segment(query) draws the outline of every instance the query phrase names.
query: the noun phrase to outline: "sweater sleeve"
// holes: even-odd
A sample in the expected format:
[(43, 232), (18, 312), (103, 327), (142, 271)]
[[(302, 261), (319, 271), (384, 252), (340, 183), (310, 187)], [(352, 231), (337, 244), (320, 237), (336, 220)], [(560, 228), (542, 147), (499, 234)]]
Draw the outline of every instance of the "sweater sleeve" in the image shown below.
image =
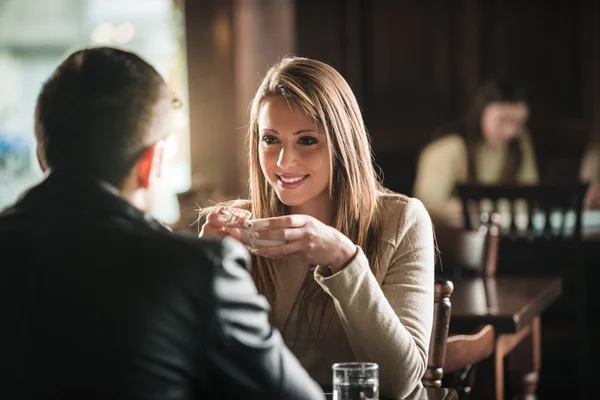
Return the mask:
[(315, 270), (315, 279), (333, 299), (336, 310), (357, 360), (375, 362), (379, 364), (381, 395), (404, 398), (420, 385), (421, 379), (426, 369), (433, 316), (434, 286), (434, 249), (432, 225), (428, 214), (421, 202), (412, 198), (397, 212), (401, 213), (396, 239), (394, 253), (381, 287), (372, 272), (366, 257), (361, 249), (348, 266), (336, 274), (326, 277), (322, 275), (321, 266)]
[(414, 196), (423, 202), (435, 222), (450, 225), (462, 226), (462, 208), (460, 199), (453, 194), (456, 184), (466, 180), (466, 150), (463, 140), (457, 135), (448, 135), (431, 143), (422, 151), (418, 162), (414, 188)]

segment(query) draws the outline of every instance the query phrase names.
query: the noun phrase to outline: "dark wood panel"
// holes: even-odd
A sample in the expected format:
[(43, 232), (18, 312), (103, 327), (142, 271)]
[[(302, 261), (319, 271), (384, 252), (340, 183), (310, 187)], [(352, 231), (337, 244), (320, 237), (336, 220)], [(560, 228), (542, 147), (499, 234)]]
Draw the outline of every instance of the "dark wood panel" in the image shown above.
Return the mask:
[(412, 0), (393, 3), (374, 1), (365, 6), (365, 33), (366, 39), (364, 53), (365, 61), (364, 94), (366, 107), (402, 105), (400, 112), (409, 116), (414, 110), (421, 114), (423, 107), (448, 109), (452, 108), (452, 82), (451, 77), (454, 65), (452, 55), (453, 50), (452, 9), (450, 3), (442, 0)]
[[(456, 111), (455, 52), (455, 13), (451, 3), (441, 0), (413, 0), (398, 2), (374, 1), (365, 4), (363, 26), (363, 75), (362, 84), (365, 119), (374, 139), (373, 144), (375, 149), (408, 147), (414, 149), (420, 147), (436, 125), (451, 118)], [(407, 132), (400, 137), (399, 132)]]
[(296, 55), (313, 58), (327, 63), (331, 65), (344, 75), (347, 68), (347, 64), (344, 55), (344, 49), (346, 45), (346, 23), (345, 18), (346, 0), (317, 1), (313, 0), (297, 0), (295, 5), (296, 21)]
[(360, 104), (362, 105), (362, 51), (364, 39), (363, 32), (364, 6), (367, 0), (333, 0), (325, 2), (318, 0), (296, 0), (295, 6), (296, 22), (296, 54), (300, 56), (309, 57), (328, 63), (334, 67), (341, 73), (351, 86)]

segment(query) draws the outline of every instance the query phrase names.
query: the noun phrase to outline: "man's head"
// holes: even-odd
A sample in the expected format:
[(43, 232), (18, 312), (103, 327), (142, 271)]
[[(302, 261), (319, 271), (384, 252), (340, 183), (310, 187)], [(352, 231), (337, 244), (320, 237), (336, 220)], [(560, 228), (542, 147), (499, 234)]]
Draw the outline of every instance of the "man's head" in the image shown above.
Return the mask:
[(159, 175), (162, 163), (162, 143), (169, 135), (173, 99), (164, 79), (153, 67), (133, 53), (113, 48), (99, 47), (80, 50), (72, 54), (60, 64), (44, 85), (38, 98), (35, 116), (35, 132), (38, 144), (37, 153), (43, 171), (49, 168), (71, 174), (84, 175), (103, 180), (119, 188), (123, 194), (141, 208), (149, 209), (153, 196), (150, 183)]

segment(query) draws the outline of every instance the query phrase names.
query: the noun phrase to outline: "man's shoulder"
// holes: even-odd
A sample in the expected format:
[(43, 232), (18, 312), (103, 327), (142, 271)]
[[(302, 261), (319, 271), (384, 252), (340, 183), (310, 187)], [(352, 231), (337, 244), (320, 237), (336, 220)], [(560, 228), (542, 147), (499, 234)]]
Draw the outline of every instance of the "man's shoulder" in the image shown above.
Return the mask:
[(131, 218), (121, 215), (107, 215), (103, 218), (86, 216), (81, 218), (68, 214), (41, 213), (21, 210), (17, 207), (13, 207), (0, 212), (0, 235), (18, 248), (30, 247), (32, 241), (37, 242), (42, 252), (47, 248), (64, 245), (67, 237), (70, 248), (87, 249), (95, 253), (97, 248), (102, 248), (107, 257), (125, 255), (130, 259), (154, 265), (158, 268), (162, 265), (168, 264), (170, 268), (178, 268), (182, 265), (199, 265), (203, 271), (210, 270), (222, 266), (225, 261), (230, 260), (247, 268), (249, 264), (249, 255), (243, 245), (233, 238), (199, 238), (190, 234), (172, 232), (149, 216), (147, 221)]
[(187, 234), (167, 232), (162, 232), (160, 240), (169, 245), (180, 248), (182, 254), (186, 254), (204, 259), (215, 265), (222, 265), (225, 260), (238, 260), (243, 263), (249, 263), (249, 257), (248, 253), (242, 244), (232, 237), (220, 238), (200, 238)]
[(195, 293), (199, 289), (209, 291), (204, 294), (211, 298), (219, 304), (228, 299), (245, 299), (250, 302), (256, 294), (256, 290), (249, 272), (251, 262), (249, 254), (242, 244), (232, 237), (220, 238), (198, 238), (194, 236), (168, 232), (162, 232), (144, 243), (144, 247), (153, 246), (149, 253), (142, 256), (149, 260), (160, 260), (160, 264), (154, 267), (160, 275), (186, 292)]

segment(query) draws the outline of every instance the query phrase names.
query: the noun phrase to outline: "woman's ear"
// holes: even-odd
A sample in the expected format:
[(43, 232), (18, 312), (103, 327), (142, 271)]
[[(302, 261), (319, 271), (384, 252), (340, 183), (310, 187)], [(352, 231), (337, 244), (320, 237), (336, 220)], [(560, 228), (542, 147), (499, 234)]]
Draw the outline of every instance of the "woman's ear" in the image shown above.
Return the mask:
[(160, 175), (160, 171), (162, 168), (162, 159), (164, 148), (164, 141), (160, 141), (145, 149), (140, 157), (137, 180), (138, 186), (142, 188), (148, 188), (153, 177), (153, 174)]

